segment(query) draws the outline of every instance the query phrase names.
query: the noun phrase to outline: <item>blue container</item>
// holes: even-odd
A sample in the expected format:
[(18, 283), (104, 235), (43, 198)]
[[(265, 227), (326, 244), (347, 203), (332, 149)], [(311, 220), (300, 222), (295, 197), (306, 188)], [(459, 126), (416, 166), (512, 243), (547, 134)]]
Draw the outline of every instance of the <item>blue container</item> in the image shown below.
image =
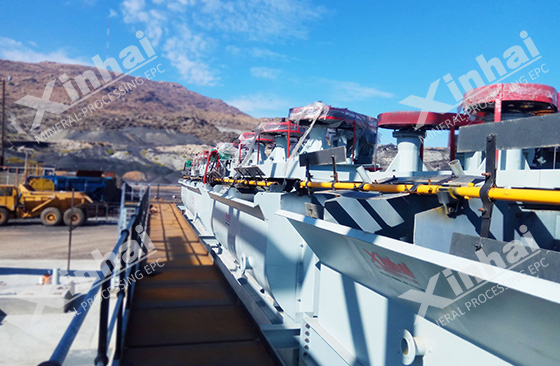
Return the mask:
[(115, 187), (114, 179), (109, 177), (74, 177), (51, 175), (46, 175), (44, 176), (28, 176), (27, 183), (32, 178), (44, 178), (53, 181), (55, 191), (71, 191), (72, 189), (86, 193), (91, 198), (95, 201), (107, 201), (111, 198), (108, 195), (108, 190)]

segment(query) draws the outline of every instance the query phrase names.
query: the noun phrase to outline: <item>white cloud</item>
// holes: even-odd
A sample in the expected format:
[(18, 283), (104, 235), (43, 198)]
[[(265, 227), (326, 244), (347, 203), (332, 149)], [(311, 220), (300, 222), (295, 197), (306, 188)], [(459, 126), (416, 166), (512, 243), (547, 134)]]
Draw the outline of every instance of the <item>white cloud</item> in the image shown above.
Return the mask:
[(215, 72), (202, 60), (202, 56), (208, 48), (211, 41), (204, 39), (200, 34), (193, 34), (186, 25), (182, 24), (176, 27), (176, 35), (168, 39), (165, 43), (163, 48), (165, 57), (168, 58), (184, 80), (190, 83), (200, 85), (215, 85), (218, 79)]
[(349, 101), (364, 100), (375, 98), (390, 98), (394, 97), (394, 94), (376, 88), (365, 86), (359, 84), (354, 82), (342, 81), (337, 81), (327, 80), (327, 84), (328, 83), (332, 85), (332, 93), (334, 98), (340, 101), (347, 102)]
[(121, 6), (122, 10), (123, 8), (123, 13), (125, 18), (125, 22), (131, 22), (140, 21), (142, 22), (146, 20), (144, 15), (145, 11), (144, 9), (145, 5), (145, 0), (124, 0)]
[[(147, 9), (145, 0), (124, 0), (121, 6), (124, 22), (130, 24), (139, 24), (145, 27), (145, 34), (155, 48), (165, 36), (172, 34), (164, 40), (163, 49), (165, 57), (169, 59), (184, 80), (190, 83), (200, 85), (214, 85), (218, 79), (214, 72), (202, 59), (211, 41), (200, 34), (193, 33), (186, 23), (178, 22), (170, 22), (170, 18), (181, 20), (180, 14), (174, 14), (188, 4), (188, 1), (177, 1), (167, 4), (168, 9)], [(157, 6), (165, 3), (161, 1), (153, 1)], [(172, 29), (172, 33), (167, 28), (168, 22)]]
[(157, 4), (161, 4), (166, 3), (168, 9), (174, 12), (184, 12), (187, 8), (187, 6), (194, 5), (195, 5), (197, 0), (177, 0), (173, 1), (157, 0), (153, 0), (153, 2)]
[(200, 61), (189, 59), (187, 56), (176, 51), (168, 51), (165, 56), (170, 59), (171, 63), (178, 71), (183, 79), (190, 83), (201, 85), (206, 85), (210, 86), (215, 85), (218, 79), (205, 63)]
[(24, 45), (20, 42), (10, 38), (0, 36), (0, 58), (16, 61), (29, 62), (53, 61), (61, 63), (86, 65), (92, 63), (91, 60), (78, 57), (78, 58), (69, 56), (65, 51), (60, 49), (45, 53), (38, 52)]
[(126, 23), (140, 23), (144, 26), (146, 35), (153, 46), (157, 46), (162, 38), (164, 31), (164, 26), (168, 19), (165, 12), (154, 9), (146, 9), (144, 0), (124, 0), (121, 6), (123, 17), (123, 21)]
[(266, 59), (270, 59), (284, 61), (288, 60), (289, 58), (288, 56), (275, 52), (266, 48), (258, 47), (241, 48), (237, 46), (233, 45), (229, 45), (225, 47), (226, 51), (232, 55), (236, 56), (243, 55), (255, 58)]
[(262, 48), (254, 47), (250, 49), (250, 53), (253, 57), (260, 58), (268, 59), (285, 60), (288, 58), (287, 56), (270, 50), (265, 48)]
[(286, 114), (291, 105), (290, 102), (274, 94), (266, 93), (258, 93), (256, 94), (242, 96), (236, 99), (227, 101), (227, 103), (236, 107), (242, 111), (251, 115), (254, 117), (272, 116), (280, 110), (285, 110)]
[(253, 67), (249, 70), (254, 77), (266, 79), (273, 79), (271, 80), (277, 79), (281, 72), (281, 70), (272, 68), (264, 67)]
[(206, 29), (217, 30), (226, 33), (243, 33), (250, 40), (276, 41), (280, 38), (307, 38), (309, 28), (305, 25), (321, 17), (326, 12), (322, 7), (313, 5), (307, 0), (255, 0), (249, 1), (231, 0), (227, 1), (219, 0), (204, 0), (200, 10), (201, 15), (194, 18), (198, 25)]
[(118, 17), (118, 12), (111, 8), (109, 10), (109, 18)]
[[(320, 17), (325, 12), (323, 8), (312, 4), (310, 0), (175, 0), (168, 1), (155, 0), (124, 0), (120, 7), (124, 22), (133, 26), (136, 31), (138, 27), (144, 32), (154, 47), (163, 44), (164, 57), (168, 58), (187, 82), (203, 85), (214, 85), (218, 79), (216, 68), (212, 63), (213, 52), (221, 46), (232, 55), (244, 54), (257, 58), (281, 59), (286, 60), (285, 56), (253, 44), (257, 42), (277, 42), (288, 38), (307, 38), (310, 23)], [(232, 40), (241, 38), (246, 42), (254, 43), (243, 48), (233, 45), (227, 46)], [(259, 77), (273, 78), (273, 71), (266, 74), (261, 72)]]
[(239, 55), (242, 51), (242, 49), (236, 46), (232, 45), (227, 45), (229, 46), (226, 46), (225, 50), (229, 53), (233, 55)]
[(164, 49), (168, 50), (170, 48), (175, 49), (179, 49), (184, 52), (188, 53), (192, 57), (201, 57), (209, 48), (213, 42), (211, 39), (203, 37), (202, 35), (193, 33), (185, 24), (180, 24), (175, 27), (175, 35), (168, 39), (165, 44)]

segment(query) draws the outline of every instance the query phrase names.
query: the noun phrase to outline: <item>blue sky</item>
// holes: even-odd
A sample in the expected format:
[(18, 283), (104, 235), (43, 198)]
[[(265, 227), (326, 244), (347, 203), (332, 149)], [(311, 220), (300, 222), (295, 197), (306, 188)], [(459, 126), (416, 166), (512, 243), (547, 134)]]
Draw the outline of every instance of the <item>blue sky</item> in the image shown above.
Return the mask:
[[(401, 101), (412, 95), (424, 98), (433, 82), (440, 80), (433, 100), (455, 106), (456, 101), (443, 78), (448, 73), (464, 93), (459, 77), (473, 70), (477, 71), (485, 84), (491, 83), (475, 59), (481, 54), (487, 61), (497, 56), (507, 71), (506, 83), (520, 79), (560, 87), (558, 35), (560, 28), (557, 18), (560, 7), (558, 1), (471, 1), (467, 2), (373, 1), (255, 0), (236, 1), (202, 0), (131, 0), (119, 1), (88, 0), (84, 1), (34, 1), (4, 2), (0, 17), (0, 58), (32, 62), (47, 60), (91, 65), (95, 54), (105, 58), (107, 23), (111, 24), (109, 56), (117, 58), (120, 51), (130, 45), (139, 45), (135, 34), (139, 29), (146, 34), (166, 71), (157, 76), (156, 80), (177, 82), (192, 90), (207, 96), (222, 99), (254, 117), (286, 116), (289, 108), (318, 100), (373, 116), (383, 112), (419, 109)], [(504, 52), (514, 46), (522, 49), (532, 63), (524, 68), (509, 67)], [(538, 51), (538, 56), (532, 56), (520, 34), (524, 30)], [(428, 145), (444, 145), (447, 139), (442, 136), (428, 140)], [(382, 132), (382, 142), (391, 142), (391, 131)], [(534, 67), (548, 71), (536, 75)]]

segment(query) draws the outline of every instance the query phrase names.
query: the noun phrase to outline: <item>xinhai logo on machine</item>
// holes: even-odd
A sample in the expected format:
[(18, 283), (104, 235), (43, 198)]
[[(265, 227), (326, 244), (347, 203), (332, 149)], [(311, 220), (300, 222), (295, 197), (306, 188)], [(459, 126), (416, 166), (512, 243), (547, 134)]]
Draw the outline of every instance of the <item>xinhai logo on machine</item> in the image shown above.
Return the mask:
[[(429, 280), (425, 290), (410, 289), (398, 297), (420, 305), (418, 311), (419, 316), (424, 317), (430, 307), (442, 310), (431, 313), (430, 318), (436, 321), (438, 325), (445, 326), (460, 317), (478, 308), (506, 291), (512, 286), (527, 279), (527, 275), (539, 278), (539, 271), (549, 265), (544, 256), (537, 255), (542, 252), (525, 225), (521, 225), (520, 231), (523, 235), (521, 241), (512, 241), (502, 246), (502, 250), (488, 253), (481, 249), (475, 252), (478, 261), (473, 260), (464, 270), (457, 271), (446, 268), (432, 276)], [(499, 279), (499, 283), (493, 282)]]
[(409, 283), (406, 281), (411, 281), (418, 285), (418, 282), (413, 274), (404, 262), (402, 263), (396, 263), (392, 261), (389, 257), (383, 257), (378, 254), (374, 252), (370, 252), (365, 249), (364, 250), (371, 258), (372, 263), (378, 268), (382, 270), (381, 274), (387, 275), (402, 282)]
[[(495, 57), (487, 59), (482, 53), (475, 58), (478, 67), (458, 77), (459, 86), (450, 72), (432, 82), (425, 97), (411, 95), (400, 101), (399, 103), (425, 111), (440, 112), (447, 112), (452, 111), (461, 104), (464, 93), (472, 89), (490, 84), (499, 83), (512, 76), (542, 58), (539, 51), (527, 31), (521, 31), (520, 36), (523, 44), (510, 46), (503, 53), (501, 57)], [(542, 63), (530, 70), (527, 74), (520, 77), (514, 82), (519, 83), (526, 83), (537, 79), (540, 74), (546, 74), (549, 70), (546, 64)], [(453, 105), (435, 99), (442, 77), (447, 86), (447, 91), (457, 103)], [(418, 121), (419, 126), (423, 125), (423, 121)]]
[[(120, 62), (113, 58), (108, 58), (103, 62), (98, 54), (91, 58), (101, 77), (101, 82), (93, 70), (87, 70), (71, 80), (66, 73), (62, 74), (58, 78), (65, 90), (72, 103), (70, 104), (59, 103), (50, 100), (54, 88), (57, 80), (54, 79), (47, 83), (41, 98), (28, 95), (14, 102), (37, 110), (30, 130), (36, 130), (41, 124), (45, 111), (59, 115), (86, 99), (102, 90), (157, 58), (154, 50), (142, 31), (137, 31), (136, 34), (144, 54), (136, 45), (131, 45), (121, 50), (119, 54)], [(114, 79), (108, 69), (109, 67), (117, 77)], [(73, 82), (77, 85), (81, 94), (75, 89)], [(123, 74), (123, 68), (127, 71)], [(74, 117), (79, 120), (78, 116)], [(92, 87), (88, 86), (88, 82)]]

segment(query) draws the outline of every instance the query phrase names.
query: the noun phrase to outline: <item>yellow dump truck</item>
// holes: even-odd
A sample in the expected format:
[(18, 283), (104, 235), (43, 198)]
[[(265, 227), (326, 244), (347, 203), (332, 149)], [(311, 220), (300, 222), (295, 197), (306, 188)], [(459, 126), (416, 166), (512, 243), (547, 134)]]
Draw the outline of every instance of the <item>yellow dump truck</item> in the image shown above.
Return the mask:
[(87, 204), (92, 202), (91, 198), (82, 192), (74, 192), (74, 200), (72, 209), (72, 192), (36, 191), (30, 186), (26, 184), (22, 184), (17, 187), (13, 185), (0, 185), (0, 226), (6, 224), (10, 218), (23, 218), (40, 217), (43, 225), (48, 226), (52, 226), (57, 225), (63, 222), (67, 225), (80, 226), (87, 220), (86, 213)]

